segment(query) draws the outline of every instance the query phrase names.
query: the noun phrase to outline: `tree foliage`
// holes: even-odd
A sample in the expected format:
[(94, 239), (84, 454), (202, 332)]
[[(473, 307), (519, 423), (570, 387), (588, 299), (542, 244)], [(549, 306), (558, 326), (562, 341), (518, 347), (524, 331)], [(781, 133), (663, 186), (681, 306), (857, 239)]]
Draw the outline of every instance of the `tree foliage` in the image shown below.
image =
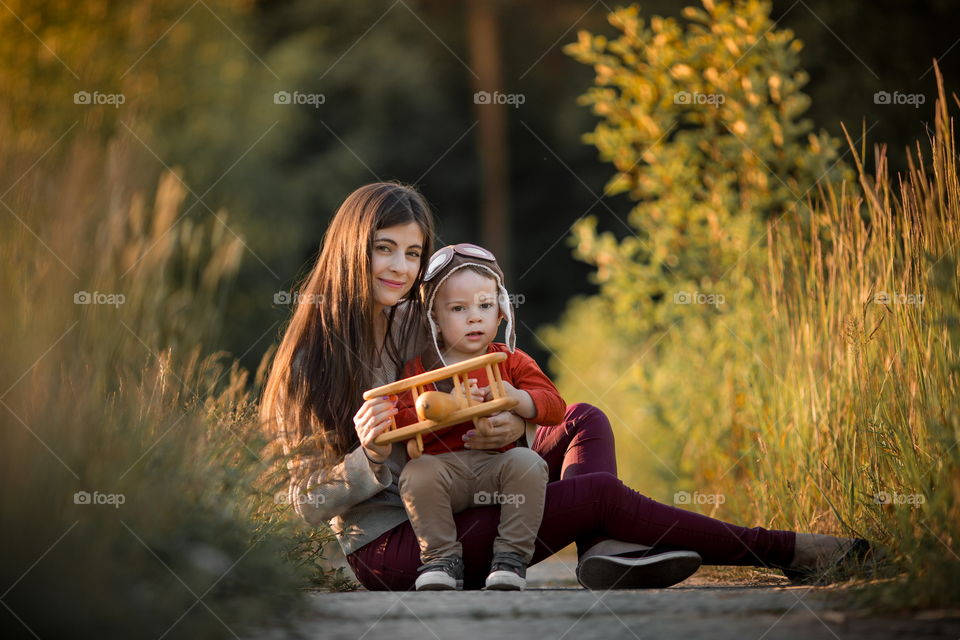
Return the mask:
[(612, 164), (615, 172), (606, 185), (605, 195), (627, 193), (636, 204), (613, 231), (600, 232), (597, 217), (587, 217), (574, 227), (578, 257), (597, 267), (596, 277), (606, 299), (627, 322), (621, 329), (641, 331), (676, 320), (675, 293), (705, 291), (716, 295), (723, 279), (748, 261), (764, 220), (803, 215), (805, 198), (817, 183), (837, 180), (845, 167), (838, 159), (838, 141), (823, 132), (815, 133), (813, 123), (802, 117), (810, 101), (800, 90), (808, 79), (798, 63), (801, 44), (789, 30), (775, 28), (767, 1), (714, 2), (707, 0), (703, 9), (688, 7), (684, 12), (685, 21), (656, 17), (644, 22), (637, 6), (616, 10), (608, 18), (617, 31), (616, 39), (583, 32), (565, 51), (596, 70), (595, 83), (580, 100), (602, 119), (584, 140), (596, 146), (602, 159)]

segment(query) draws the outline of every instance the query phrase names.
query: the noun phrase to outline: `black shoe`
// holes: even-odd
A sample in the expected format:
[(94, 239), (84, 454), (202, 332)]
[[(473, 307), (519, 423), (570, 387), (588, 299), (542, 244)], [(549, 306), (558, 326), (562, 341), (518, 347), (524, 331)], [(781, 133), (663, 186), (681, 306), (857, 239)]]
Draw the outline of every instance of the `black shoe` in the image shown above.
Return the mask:
[(459, 555), (451, 555), (431, 561), (419, 567), (417, 571), (421, 574), (415, 582), (416, 591), (429, 590), (463, 590), (464, 567), (462, 559)]
[(499, 552), (494, 554), (491, 566), (491, 571), (485, 582), (485, 588), (489, 590), (524, 590), (526, 586), (525, 576), (527, 564), (524, 558), (517, 553), (509, 552)]
[(866, 539), (857, 538), (852, 545), (829, 566), (820, 568), (796, 568), (778, 567), (793, 584), (804, 585), (824, 585), (833, 582), (845, 580), (853, 576), (872, 556), (872, 549), (870, 544)]
[(701, 556), (694, 551), (682, 550), (665, 551), (652, 548), (647, 550), (613, 555), (595, 555), (584, 559), (578, 564), (576, 573), (579, 583), (586, 588), (593, 590), (658, 588), (665, 588), (683, 581), (697, 571), (702, 562)]

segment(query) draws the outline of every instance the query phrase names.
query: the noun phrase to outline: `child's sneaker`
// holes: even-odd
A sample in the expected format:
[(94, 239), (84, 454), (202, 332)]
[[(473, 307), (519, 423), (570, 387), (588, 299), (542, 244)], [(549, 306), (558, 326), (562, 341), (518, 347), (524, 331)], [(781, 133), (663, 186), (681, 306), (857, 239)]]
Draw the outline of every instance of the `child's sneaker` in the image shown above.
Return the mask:
[(486, 580), (485, 587), (489, 590), (524, 590), (526, 586), (525, 576), (527, 564), (523, 557), (516, 553), (510, 552), (499, 552), (494, 554), (491, 566), (491, 571)]
[(463, 586), (464, 565), (461, 557), (457, 555), (452, 555), (433, 560), (419, 567), (417, 571), (421, 574), (415, 582), (416, 591), (427, 590), (462, 590)]

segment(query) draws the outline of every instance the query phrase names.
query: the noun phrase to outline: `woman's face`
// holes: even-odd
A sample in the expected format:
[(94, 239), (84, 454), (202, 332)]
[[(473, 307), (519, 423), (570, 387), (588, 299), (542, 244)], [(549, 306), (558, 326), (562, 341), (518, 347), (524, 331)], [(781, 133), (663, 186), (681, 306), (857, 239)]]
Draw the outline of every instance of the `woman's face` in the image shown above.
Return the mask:
[(394, 306), (409, 292), (420, 270), (424, 239), (423, 233), (415, 221), (404, 224), (380, 229), (375, 232), (371, 260), (371, 269), (373, 277), (373, 290), (374, 300), (378, 308)]

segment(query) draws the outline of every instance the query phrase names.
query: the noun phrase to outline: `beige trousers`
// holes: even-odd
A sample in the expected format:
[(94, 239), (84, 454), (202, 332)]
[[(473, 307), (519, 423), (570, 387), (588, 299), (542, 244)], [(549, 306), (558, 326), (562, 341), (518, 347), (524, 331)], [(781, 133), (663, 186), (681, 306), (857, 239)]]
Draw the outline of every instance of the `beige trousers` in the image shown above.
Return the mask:
[(530, 561), (533, 555), (536, 535), (542, 520), (548, 472), (547, 462), (530, 448), (517, 447), (504, 452), (481, 450), (463, 450), (434, 455), (427, 454), (407, 462), (400, 475), (399, 489), (413, 528), (418, 538), (421, 563), (450, 555), (462, 555), (462, 544), (458, 541), (454, 514), (474, 506), (501, 506), (498, 534), (493, 543), (493, 552), (515, 552)]

